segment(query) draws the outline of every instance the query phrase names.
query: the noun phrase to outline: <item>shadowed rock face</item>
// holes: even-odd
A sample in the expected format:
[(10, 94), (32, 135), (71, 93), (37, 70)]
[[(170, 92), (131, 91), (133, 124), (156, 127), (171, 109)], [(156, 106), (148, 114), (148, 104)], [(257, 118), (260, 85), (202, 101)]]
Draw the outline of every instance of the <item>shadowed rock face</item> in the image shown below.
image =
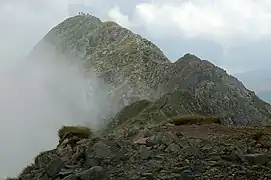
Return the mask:
[[(270, 105), (260, 100), (253, 92), (246, 89), (242, 83), (235, 78), (229, 75), (223, 70), (209, 62), (201, 59), (191, 54), (187, 54), (172, 64), (158, 47), (144, 38), (120, 26), (114, 22), (101, 22), (98, 18), (91, 16), (80, 15), (67, 19), (52, 29), (35, 48), (29, 56), (34, 56), (39, 49), (43, 49), (46, 44), (50, 46), (52, 52), (61, 52), (72, 62), (72, 57), (79, 57), (82, 61), (86, 70), (92, 69), (106, 83), (112, 85), (108, 90), (107, 98), (108, 102), (118, 101), (117, 105), (112, 106), (108, 109), (115, 113), (126, 105), (141, 99), (146, 99), (155, 100), (162, 98), (169, 97), (170, 105), (178, 114), (196, 112), (209, 115), (219, 115), (227, 117), (226, 123), (243, 124), (259, 124), (267, 122), (271, 117), (271, 109)], [(185, 97), (181, 98), (183, 90), (189, 94), (189, 98)], [(175, 97), (182, 101), (176, 101)]]

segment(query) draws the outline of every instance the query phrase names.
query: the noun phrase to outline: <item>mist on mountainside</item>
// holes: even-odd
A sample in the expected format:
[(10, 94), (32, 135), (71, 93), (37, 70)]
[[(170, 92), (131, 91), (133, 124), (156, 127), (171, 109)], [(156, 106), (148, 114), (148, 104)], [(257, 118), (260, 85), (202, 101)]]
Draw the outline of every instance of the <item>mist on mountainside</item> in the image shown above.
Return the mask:
[(40, 152), (54, 147), (58, 144), (57, 131), (62, 125), (87, 125), (97, 129), (101, 124), (102, 119), (98, 117), (103, 108), (108, 102), (99, 99), (99, 103), (93, 99), (98, 96), (104, 96), (104, 90), (110, 86), (99, 82), (94, 72), (83, 73), (81, 61), (76, 59), (71, 59), (73, 63), (71, 65), (60, 53), (53, 61), (51, 58), (56, 56), (55, 52), (45, 48), (40, 50), (34, 56), (30, 56), (25, 60), (17, 61), (18, 63), (8, 68), (0, 70), (0, 121), (1, 119), (0, 135), (3, 139), (1, 143), (0, 158), (0, 179), (7, 176), (16, 176), (26, 165), (31, 163), (36, 155)]

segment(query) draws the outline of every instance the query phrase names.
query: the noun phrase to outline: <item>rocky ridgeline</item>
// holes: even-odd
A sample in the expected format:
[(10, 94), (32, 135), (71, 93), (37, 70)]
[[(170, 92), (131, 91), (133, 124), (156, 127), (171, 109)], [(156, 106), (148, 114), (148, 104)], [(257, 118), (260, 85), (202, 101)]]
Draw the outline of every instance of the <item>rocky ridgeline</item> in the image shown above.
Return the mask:
[(180, 179), (187, 180), (200, 179), (204, 180), (213, 179), (267, 180), (271, 178), (271, 144), (270, 128), (265, 128), (258, 129), (245, 127), (228, 127), (217, 124), (187, 125), (178, 126), (168, 123), (161, 123), (163, 124), (152, 125), (136, 131), (122, 136), (111, 133), (104, 137), (100, 136), (84, 139), (75, 135), (67, 137), (57, 148), (40, 154), (35, 159), (33, 164), (24, 169), (18, 178), (12, 180), (31, 180), (40, 179), (44, 180), (48, 179), (57, 180), (105, 180), (109, 179), (128, 180), (151, 180), (149, 179), (169, 180)]
[[(111, 111), (107, 117), (110, 117), (124, 107), (138, 100), (147, 99), (153, 101), (170, 101), (170, 107), (175, 113), (168, 113), (167, 116), (173, 116), (178, 114), (195, 113), (206, 115), (218, 115), (226, 117), (224, 122), (228, 124), (241, 124), (245, 125), (249, 124), (260, 125), (270, 122), (271, 116), (271, 106), (260, 99), (251, 91), (245, 88), (243, 84), (234, 77), (229, 75), (222, 69), (205, 60), (202, 60), (191, 54), (187, 54), (173, 63), (169, 60), (158, 47), (148, 40), (118, 25), (117, 23), (109, 21), (103, 22), (96, 17), (92, 16), (77, 15), (77, 16), (68, 18), (52, 29), (45, 36), (35, 47), (29, 56), (36, 61), (59, 61), (59, 54), (65, 56), (64, 61), (72, 61), (75, 65), (78, 61), (83, 62), (85, 71), (93, 70), (101, 80), (110, 86), (103, 95), (95, 96), (95, 102), (114, 102), (114, 105), (107, 103), (109, 107), (102, 107), (101, 116), (104, 116), (108, 110)], [(174, 101), (175, 98), (183, 100), (181, 101)], [(96, 87), (98, 91), (104, 87)]]
[[(271, 146), (270, 127), (260, 128), (261, 125), (268, 124), (271, 118), (271, 106), (260, 99), (254, 93), (245, 88), (243, 84), (220, 68), (207, 61), (200, 59), (194, 55), (188, 54), (173, 63), (168, 60), (159, 48), (149, 41), (137, 35), (113, 22), (103, 22), (92, 16), (79, 15), (67, 19), (52, 29), (33, 50), (29, 55), (30, 59), (37, 61), (59, 61), (59, 53), (64, 56), (63, 60), (76, 64), (75, 59), (83, 62), (84, 69), (93, 71), (109, 88), (105, 90), (97, 85), (93, 91), (103, 90), (104, 94), (95, 96), (91, 100), (96, 103), (101, 114), (101, 120), (106, 120), (104, 127), (90, 136), (78, 136), (79, 131), (61, 135), (59, 144), (56, 149), (41, 153), (35, 159), (32, 165), (25, 168), (16, 180), (48, 180), (63, 180), (118, 179), (122, 180), (181, 179), (187, 180), (196, 179), (237, 179), (266, 180), (271, 179)], [(228, 124), (243, 125), (258, 125), (254, 128), (234, 126)], [(104, 102), (108, 102), (106, 107), (100, 107)], [(174, 122), (173, 117), (177, 117), (178, 123)], [(112, 111), (110, 115), (107, 111)]]

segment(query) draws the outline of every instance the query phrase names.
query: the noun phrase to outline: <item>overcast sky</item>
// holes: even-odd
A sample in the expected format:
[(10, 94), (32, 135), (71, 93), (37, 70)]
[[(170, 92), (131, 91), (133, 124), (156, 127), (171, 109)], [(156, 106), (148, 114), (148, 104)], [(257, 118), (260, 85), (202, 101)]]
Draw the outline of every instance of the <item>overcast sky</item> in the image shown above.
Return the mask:
[(123, 0), (57, 0), (1, 0), (0, 5), (0, 20), (1, 24), (0, 35), (0, 56), (2, 63), (2, 67), (7, 64), (13, 63), (19, 57), (26, 55), (31, 49), (48, 31), (51, 28), (59, 23), (67, 17), (78, 13), (78, 11), (85, 11), (99, 17), (103, 20), (109, 19), (117, 21), (121, 25), (141, 34), (156, 43), (164, 52), (173, 61), (188, 52), (195, 54), (203, 59), (207, 59), (224, 68), (231, 72), (237, 72), (259, 68), (268, 68), (270, 65), (270, 54), (268, 50), (271, 45), (271, 0), (162, 0), (135, 0), (131, 1)]

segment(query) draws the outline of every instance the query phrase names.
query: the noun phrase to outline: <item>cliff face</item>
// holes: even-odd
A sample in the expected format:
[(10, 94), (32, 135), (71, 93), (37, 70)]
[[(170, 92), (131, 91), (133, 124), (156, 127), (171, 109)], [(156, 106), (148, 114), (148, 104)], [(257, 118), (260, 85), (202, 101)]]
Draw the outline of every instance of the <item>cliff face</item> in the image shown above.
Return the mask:
[[(176, 113), (167, 115), (194, 113), (210, 115), (217, 115), (225, 117), (225, 123), (244, 124), (257, 124), (266, 123), (271, 117), (271, 106), (261, 100), (252, 92), (245, 88), (243, 84), (235, 78), (229, 75), (223, 70), (209, 62), (205, 60), (202, 60), (191, 54), (187, 54), (172, 64), (158, 47), (146, 39), (120, 26), (114, 22), (101, 22), (97, 17), (81, 15), (67, 19), (52, 29), (34, 49), (30, 56), (34, 56), (36, 51), (44, 48), (44, 44), (50, 44), (52, 52), (61, 52), (72, 61), (72, 57), (80, 58), (84, 64), (86, 70), (92, 69), (105, 83), (113, 85), (108, 90), (107, 99), (116, 100), (120, 102), (117, 109), (111, 111), (115, 113), (126, 105), (141, 99), (156, 100), (164, 96), (172, 96), (169, 94), (178, 94), (179, 91), (186, 91), (191, 98), (186, 98), (181, 101), (175, 101), (174, 105), (170, 104)], [(55, 58), (50, 54), (50, 59)], [(115, 109), (112, 105), (109, 109)]]

